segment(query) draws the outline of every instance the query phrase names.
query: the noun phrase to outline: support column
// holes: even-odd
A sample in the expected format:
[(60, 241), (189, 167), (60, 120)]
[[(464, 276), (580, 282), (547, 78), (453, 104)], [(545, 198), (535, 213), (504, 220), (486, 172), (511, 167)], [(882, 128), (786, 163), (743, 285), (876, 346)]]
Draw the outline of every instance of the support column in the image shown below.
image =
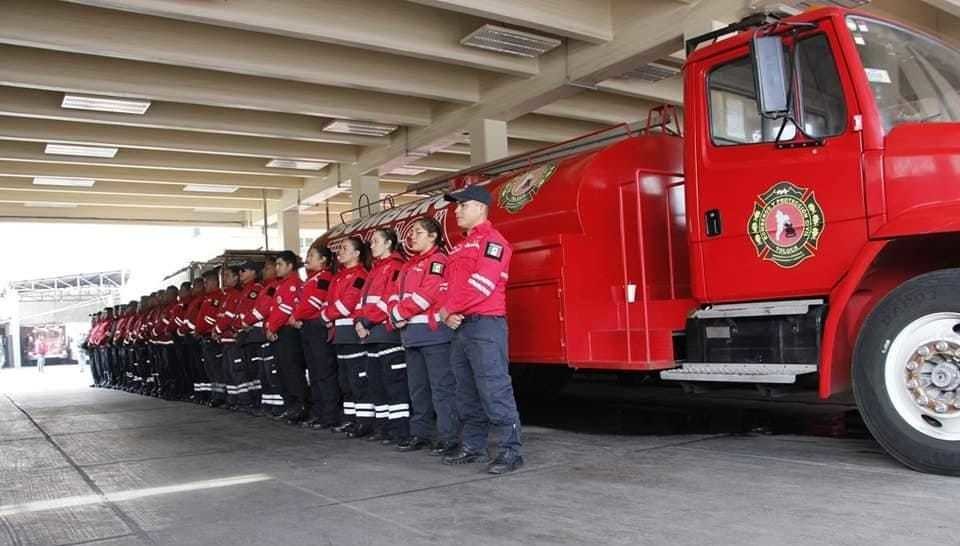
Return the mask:
[[(355, 169), (352, 168), (345, 171), (346, 176), (349, 178), (351, 191), (351, 209), (354, 209), (353, 218), (360, 217), (364, 217), (379, 211), (380, 205), (367, 206), (380, 200), (380, 184), (379, 177), (375, 175), (365, 175), (360, 173)], [(366, 195), (361, 203), (361, 195)]]
[(483, 119), (477, 121), (468, 128), (470, 135), (471, 165), (477, 165), (501, 159), (508, 156), (507, 125), (505, 121)]
[(300, 240), (299, 233), (300, 229), (299, 214), (299, 210), (295, 208), (290, 210), (283, 211), (278, 214), (278, 226), (280, 234), (281, 246), (280, 250), (291, 250), (299, 254), (300, 250)]

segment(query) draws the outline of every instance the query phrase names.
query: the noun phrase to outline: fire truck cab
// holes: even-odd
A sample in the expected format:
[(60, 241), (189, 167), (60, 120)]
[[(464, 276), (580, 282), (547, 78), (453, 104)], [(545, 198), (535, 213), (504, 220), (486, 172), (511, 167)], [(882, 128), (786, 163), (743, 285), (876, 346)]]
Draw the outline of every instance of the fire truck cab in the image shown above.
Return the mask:
[(665, 381), (814, 384), (823, 398), (852, 389), (867, 426), (883, 447), (904, 464), (923, 471), (960, 475), (960, 181), (960, 52), (928, 36), (889, 21), (828, 7), (788, 18), (745, 21), (738, 35), (697, 48), (718, 33), (690, 41), (684, 75), (684, 167), (692, 297), (699, 303), (687, 321), (681, 366), (660, 373)]

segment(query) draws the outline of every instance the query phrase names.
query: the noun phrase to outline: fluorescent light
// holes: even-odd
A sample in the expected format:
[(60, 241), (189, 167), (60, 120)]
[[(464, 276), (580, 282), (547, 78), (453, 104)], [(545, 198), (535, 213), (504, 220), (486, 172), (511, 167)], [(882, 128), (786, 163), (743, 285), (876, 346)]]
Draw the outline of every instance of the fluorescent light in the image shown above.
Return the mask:
[(190, 184), (184, 186), (183, 191), (189, 192), (212, 193), (235, 193), (240, 187), (236, 186), (218, 185), (204, 184)]
[(85, 95), (65, 94), (61, 105), (63, 108), (74, 109), (99, 111), (119, 113), (143, 115), (151, 105), (151, 101), (147, 100), (129, 99), (125, 99)]
[(380, 137), (387, 136), (397, 129), (398, 125), (385, 124), (365, 121), (347, 120), (337, 120), (324, 127), (324, 131), (349, 134)]
[(46, 176), (40, 176), (33, 179), (33, 184), (38, 185), (58, 186), (81, 187), (92, 187), (95, 183), (95, 179), (87, 178), (68, 177)]
[(47, 144), (45, 150), (46, 154), (90, 157), (113, 158), (118, 153), (118, 148), (114, 147), (87, 146), (63, 144)]
[(465, 37), (459, 42), (463, 45), (524, 57), (535, 58), (559, 46), (562, 42), (558, 39), (490, 24), (485, 24)]
[(25, 202), (23, 206), (34, 208), (77, 208), (78, 205), (74, 203), (50, 202)]
[(416, 176), (426, 172), (427, 169), (407, 166), (400, 166), (402, 167), (397, 167), (389, 171), (387, 174), (393, 175), (406, 176)]
[(291, 159), (273, 159), (266, 164), (267, 167), (306, 170), (312, 170), (317, 171), (322, 169), (328, 165), (328, 163), (316, 161), (290, 160)]

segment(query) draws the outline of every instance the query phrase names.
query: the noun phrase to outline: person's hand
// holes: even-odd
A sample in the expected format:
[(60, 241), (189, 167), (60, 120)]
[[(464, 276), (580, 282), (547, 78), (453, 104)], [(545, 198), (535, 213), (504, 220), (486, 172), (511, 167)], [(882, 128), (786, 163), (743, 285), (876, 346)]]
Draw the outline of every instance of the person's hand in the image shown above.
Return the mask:
[(438, 316), (440, 321), (442, 322), (446, 322), (446, 320), (449, 315), (448, 311), (444, 308), (441, 308), (438, 312)]
[(301, 329), (303, 324), (303, 322), (298, 320), (294, 320), (289, 324), (293, 327), (297, 329)]
[(269, 330), (265, 330), (265, 336), (268, 341), (273, 342), (277, 340), (278, 338), (277, 334)]
[(358, 322), (355, 325), (355, 330), (359, 338), (363, 339), (369, 336), (369, 331), (364, 327), (362, 323)]
[(448, 316), (444, 321), (447, 326), (454, 330), (460, 327), (464, 318), (462, 314), (453, 314)]
[(396, 329), (401, 329), (405, 327), (408, 323), (409, 322), (404, 320), (404, 321), (395, 322), (394, 325)]

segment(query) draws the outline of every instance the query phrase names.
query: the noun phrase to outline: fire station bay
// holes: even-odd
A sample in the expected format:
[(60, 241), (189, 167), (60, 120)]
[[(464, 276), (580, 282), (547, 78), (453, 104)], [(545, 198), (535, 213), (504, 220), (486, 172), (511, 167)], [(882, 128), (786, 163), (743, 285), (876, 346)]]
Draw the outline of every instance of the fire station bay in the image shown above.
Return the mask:
[(955, 545), (960, 482), (960, 0), (1, 0), (0, 10), (0, 546), (599, 545)]

